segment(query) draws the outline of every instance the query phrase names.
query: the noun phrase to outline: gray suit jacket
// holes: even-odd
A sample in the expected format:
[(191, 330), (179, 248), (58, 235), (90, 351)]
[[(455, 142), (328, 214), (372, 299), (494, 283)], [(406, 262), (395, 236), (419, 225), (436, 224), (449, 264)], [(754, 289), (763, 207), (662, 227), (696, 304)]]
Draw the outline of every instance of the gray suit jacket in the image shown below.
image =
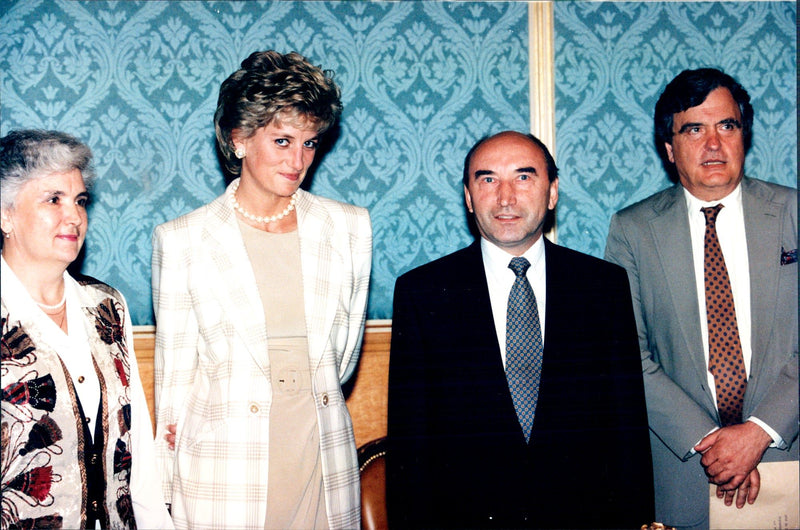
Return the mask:
[[(720, 422), (706, 378), (707, 369), (702, 343), (687, 210), (682, 187), (677, 184), (615, 214), (611, 221), (605, 259), (625, 267), (629, 276), (639, 334), (654, 466), (657, 520), (675, 526), (708, 525), (708, 482), (698, 456), (691, 453), (691, 448)], [(797, 249), (797, 190), (746, 178), (741, 183), (750, 273), (752, 325), (752, 361), (743, 407), (743, 418), (755, 416), (774, 428), (788, 445), (785, 449), (769, 448), (764, 456), (763, 461), (798, 460), (798, 266), (797, 262), (782, 264), (782, 253)]]

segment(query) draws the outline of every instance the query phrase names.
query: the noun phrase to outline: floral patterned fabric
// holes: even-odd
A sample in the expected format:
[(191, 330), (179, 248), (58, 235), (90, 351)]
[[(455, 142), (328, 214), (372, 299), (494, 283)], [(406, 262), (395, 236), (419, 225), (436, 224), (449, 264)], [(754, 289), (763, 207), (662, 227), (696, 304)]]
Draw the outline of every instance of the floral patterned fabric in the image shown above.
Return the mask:
[[(85, 444), (82, 420), (72, 379), (57, 353), (44, 341), (40, 323), (10, 313), (4, 300), (2, 306), (2, 332), (0, 374), (2, 381), (2, 528), (84, 528), (86, 524), (87, 485), (85, 463), (81, 455)], [(131, 447), (130, 365), (124, 323), (124, 307), (121, 297), (110, 287), (92, 280), (79, 282), (83, 311), (97, 332), (89, 334), (90, 350), (101, 387), (104, 413), (100, 419), (104, 452), (106, 525), (110, 528), (136, 528), (130, 491)], [(84, 403), (87, 411), (94, 410), (96, 405)]]

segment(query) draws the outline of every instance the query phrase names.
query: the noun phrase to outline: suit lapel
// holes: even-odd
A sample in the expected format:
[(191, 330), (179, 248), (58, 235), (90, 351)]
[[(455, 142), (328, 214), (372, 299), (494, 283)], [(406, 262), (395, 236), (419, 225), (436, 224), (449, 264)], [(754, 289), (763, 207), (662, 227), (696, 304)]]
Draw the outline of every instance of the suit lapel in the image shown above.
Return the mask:
[(268, 366), (267, 335), (263, 309), (255, 278), (233, 208), (228, 202), (227, 194), (209, 204), (208, 213), (205, 220), (201, 237), (205, 262), (202, 267), (206, 273), (204, 279), (213, 296), (223, 308), (223, 314), (236, 324), (233, 327), (264, 374), (269, 375)]
[(463, 259), (444, 281), (444, 285), (436, 285), (435, 289), (444, 295), (442, 299), (447, 302), (438, 310), (449, 315), (450, 326), (459, 331), (458, 343), (462, 345), (458, 350), (461, 357), (452, 361), (475, 366), (487, 380), (496, 380), (508, 397), (508, 402), (513, 409), (501, 356), (501, 346), (498, 342), (480, 243), (480, 238), (464, 250)]
[[(453, 272), (456, 283), (463, 288), (458, 291), (464, 293), (464, 307), (470, 307), (470, 320), (464, 331), (473, 334), (474, 344), (481, 344), (485, 346), (481, 350), (488, 353), (488, 362), (496, 364), (501, 360), (500, 347), (497, 338), (489, 291), (479, 238), (467, 248), (465, 266), (459, 270)], [(491, 324), (487, 330), (487, 321)], [(502, 361), (500, 367), (502, 371)]]
[(326, 342), (331, 336), (331, 332), (339, 301), (339, 293), (333, 288), (341, 282), (342, 268), (342, 261), (331, 241), (337, 236), (334, 232), (334, 223), (330, 221), (328, 210), (316, 203), (314, 197), (302, 190), (297, 191), (297, 211), (304, 298), (310, 362), (312, 370), (316, 370), (326, 348)]
[(547, 359), (558, 353), (557, 339), (560, 335), (558, 327), (571, 321), (569, 314), (558, 314), (568, 310), (568, 306), (562, 298), (561, 286), (569, 281), (561, 276), (567, 269), (562, 266), (562, 262), (557, 245), (544, 238), (545, 247), (546, 293), (544, 348), (544, 355)]
[[(674, 186), (671, 193), (663, 195), (661, 203), (654, 205), (654, 215), (649, 222), (659, 261), (664, 271), (673, 309), (672, 313), (677, 316), (687, 351), (692, 353), (692, 364), (700, 377), (705, 382), (707, 368), (703, 352), (702, 336), (698, 324), (699, 320), (698, 295), (695, 280), (688, 213), (681, 186)], [(657, 303), (668, 303), (667, 299)]]
[[(774, 279), (779, 277), (780, 257), (781, 212), (780, 205), (757, 193), (752, 181), (745, 179), (742, 183), (742, 196), (749, 267), (751, 300), (751, 344), (753, 353), (766, 351), (774, 320), (774, 312), (780, 309), (773, 302), (778, 299), (778, 282)], [(758, 373), (765, 355), (753, 355), (751, 361), (751, 374)]]
[[(451, 281), (463, 287), (453, 291), (462, 293), (463, 298), (454, 302), (462, 315), (464, 308), (468, 308), (468, 318), (455, 324), (463, 335), (464, 346), (458, 363), (466, 362), (473, 366), (475, 379), (480, 380), (484, 390), (488, 389), (492, 396), (483, 395), (482, 401), (491, 405), (483, 406), (483, 411), (491, 416), (483, 419), (484, 427), (488, 425), (495, 435), (509, 436), (517, 448), (532, 450), (537, 431), (537, 419), (543, 410), (538, 406), (534, 416), (533, 431), (530, 445), (526, 442), (524, 434), (520, 425), (504, 368), (501, 353), (506, 345), (498, 342), (480, 240), (480, 238), (468, 248), (464, 266), (453, 272)], [(544, 358), (547, 363), (547, 337), (545, 333)], [(470, 421), (475, 422), (474, 409), (465, 412), (471, 415)], [(468, 351), (474, 356), (471, 360)], [(539, 404), (543, 403), (540, 394)]]

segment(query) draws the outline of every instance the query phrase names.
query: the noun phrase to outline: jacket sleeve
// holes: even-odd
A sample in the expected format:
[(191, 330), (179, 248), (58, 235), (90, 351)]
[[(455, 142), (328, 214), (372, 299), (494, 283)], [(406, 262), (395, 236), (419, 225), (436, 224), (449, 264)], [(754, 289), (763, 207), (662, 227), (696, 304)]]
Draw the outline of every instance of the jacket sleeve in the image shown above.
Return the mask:
[(177, 424), (185, 407), (185, 402), (191, 390), (198, 363), (197, 347), (198, 339), (198, 326), (188, 286), (188, 274), (190, 261), (188, 235), (177, 231), (167, 231), (163, 225), (156, 228), (153, 241), (152, 280), (153, 300), (156, 323), (156, 339), (154, 356), (156, 436), (155, 440), (157, 461), (162, 475), (166, 503), (171, 503), (173, 468), (175, 451), (168, 448), (164, 438), (168, 424)]
[(347, 325), (348, 333), (346, 344), (339, 371), (340, 383), (346, 382), (354, 373), (358, 363), (365, 325), (372, 256), (372, 230), (370, 218), (367, 210), (362, 208), (356, 208), (356, 214), (347, 216), (349, 240), (349, 250), (351, 254), (353, 270), (352, 279), (353, 283), (348, 310), (349, 320)]
[(139, 373), (135, 352), (133, 348), (133, 333), (129, 310), (123, 298), (122, 302), (125, 307), (125, 327), (126, 339), (129, 346), (130, 378), (132, 421), (131, 437), (132, 441), (131, 453), (133, 460), (130, 485), (131, 495), (137, 528), (172, 529), (173, 525), (160, 488), (161, 480), (160, 468), (156, 463), (151, 422), (146, 399)]
[(429, 412), (425, 372), (426, 348), (414, 294), (419, 292), (411, 286), (408, 277), (401, 276), (397, 281), (394, 292), (390, 365), (388, 395), (388, 437), (390, 444), (386, 458), (387, 504), (390, 527), (418, 528), (433, 524), (434, 507), (431, 500), (437, 492), (432, 491), (443, 477), (436, 477), (429, 459), (431, 443), (427, 426)]
[[(798, 400), (798, 262), (790, 259), (781, 261), (776, 253), (756, 251), (756, 256), (750, 256), (751, 261), (755, 260), (758, 271), (774, 272), (775, 276), (762, 281), (751, 274), (751, 292), (755, 289), (762, 289), (761, 296), (769, 289), (768, 282), (774, 282), (775, 296), (767, 295), (768, 313), (760, 320), (768, 329), (765, 333), (771, 340), (764, 346), (767, 351), (753, 351), (753, 355), (771, 356), (773, 368), (771, 384), (753, 408), (751, 415), (767, 424), (779, 434), (783, 443), (778, 447), (783, 450), (796, 443), (800, 424)], [(772, 202), (780, 204), (779, 229), (773, 234), (764, 234), (763, 239), (769, 242), (768, 246), (784, 253), (797, 249), (797, 190), (785, 188), (781, 194), (776, 192)], [(763, 371), (768, 368), (768, 363), (764, 363)]]

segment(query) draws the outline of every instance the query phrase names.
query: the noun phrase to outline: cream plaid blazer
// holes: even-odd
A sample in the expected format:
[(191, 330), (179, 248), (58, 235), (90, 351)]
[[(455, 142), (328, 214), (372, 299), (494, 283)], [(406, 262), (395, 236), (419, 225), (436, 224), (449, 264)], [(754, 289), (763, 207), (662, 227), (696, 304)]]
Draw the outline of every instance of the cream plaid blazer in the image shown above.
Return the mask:
[[(164, 492), (177, 528), (208, 529), (263, 529), (266, 517), (271, 390), (266, 325), (256, 283), (229, 198), (226, 193), (204, 207), (156, 228), (153, 241), (152, 284), (157, 327), (155, 351), (155, 393), (157, 455), (164, 479)], [(372, 241), (370, 220), (367, 210), (298, 191), (296, 197), (309, 350), (321, 445), (321, 461), (328, 521), (331, 529), (360, 527), (360, 495), (358, 465), (352, 424), (340, 386), (356, 369), (363, 333), (370, 271)], [(176, 451), (168, 450), (164, 438), (166, 424), (177, 423)]]

